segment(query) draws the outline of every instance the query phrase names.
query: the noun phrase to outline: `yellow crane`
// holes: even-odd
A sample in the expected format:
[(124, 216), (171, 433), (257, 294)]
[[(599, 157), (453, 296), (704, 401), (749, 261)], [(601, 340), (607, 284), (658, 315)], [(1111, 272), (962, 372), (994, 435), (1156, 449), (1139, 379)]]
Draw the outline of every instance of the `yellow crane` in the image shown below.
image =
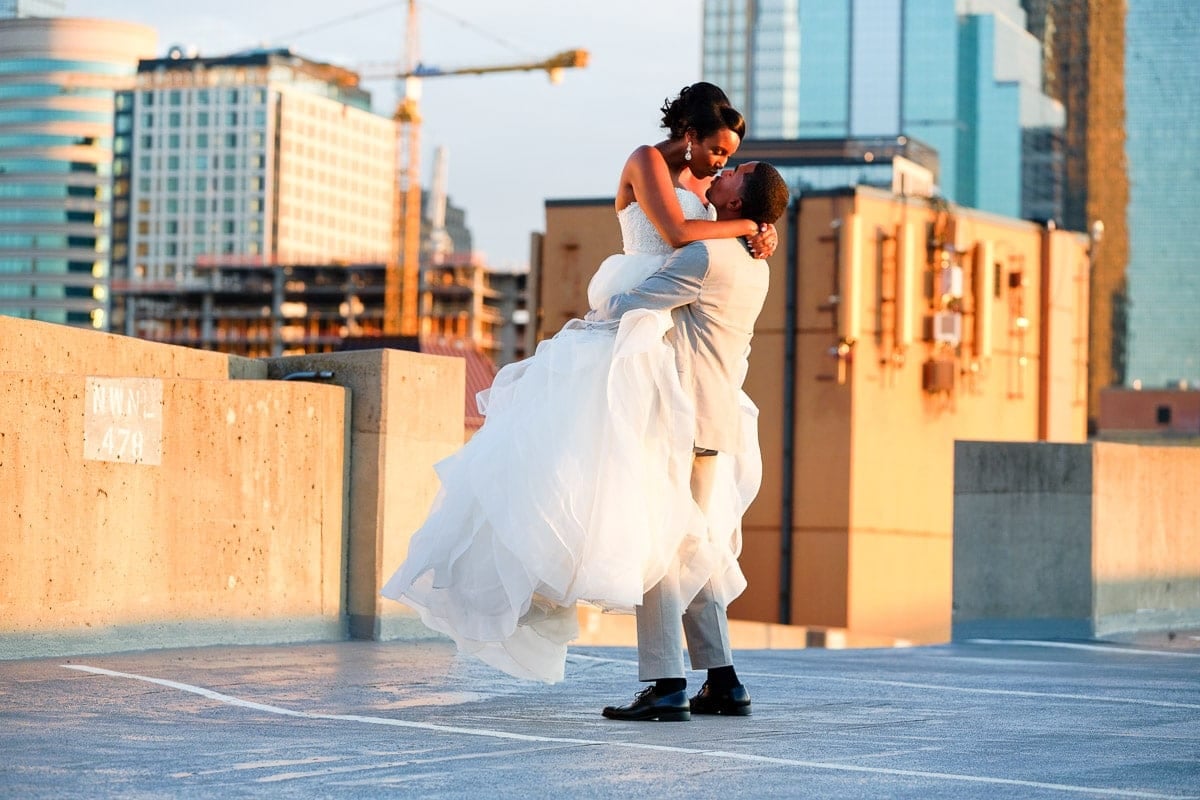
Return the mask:
[[(396, 204), (397, 212), (394, 219), (392, 253), (385, 270), (384, 334), (388, 336), (417, 336), (419, 329), (418, 306), (420, 267), (420, 213), (419, 152), (421, 119), (419, 107), (422, 78), (461, 75), (480, 75), (502, 72), (525, 71), (546, 71), (553, 83), (560, 83), (564, 69), (586, 67), (589, 57), (588, 50), (567, 50), (540, 61), (446, 69), (422, 65), (419, 60), (419, 42), (416, 0), (408, 0), (405, 70), (390, 76), (404, 82), (403, 96), (398, 102), (394, 117), (397, 124)], [(363, 74), (365, 78), (382, 76)]]

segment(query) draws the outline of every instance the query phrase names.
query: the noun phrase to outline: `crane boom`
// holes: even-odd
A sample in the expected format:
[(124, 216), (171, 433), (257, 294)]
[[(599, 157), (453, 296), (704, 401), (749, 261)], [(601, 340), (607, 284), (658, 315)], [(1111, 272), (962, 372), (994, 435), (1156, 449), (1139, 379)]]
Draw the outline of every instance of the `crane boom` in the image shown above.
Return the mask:
[(503, 72), (530, 71), (545, 70), (553, 75), (555, 71), (570, 68), (579, 68), (587, 66), (589, 58), (588, 50), (574, 49), (561, 52), (541, 61), (510, 64), (460, 67), (449, 69), (419, 63), (410, 71), (400, 73), (394, 77), (402, 79), (413, 77), (421, 78), (460, 75), (479, 75)]
[(385, 335), (415, 336), (419, 334), (420, 226), (419, 144), (421, 118), (419, 110), (420, 82), (422, 78), (473, 74), (480, 75), (501, 72), (545, 70), (554, 84), (560, 82), (564, 69), (585, 67), (589, 59), (588, 51), (580, 49), (563, 51), (541, 61), (449, 69), (424, 66), (418, 60), (417, 0), (408, 0), (405, 70), (384, 75), (361, 74), (362, 78), (391, 77), (404, 82), (404, 92), (394, 116), (397, 126), (395, 214), (392, 252), (385, 269), (384, 315), (383, 328)]

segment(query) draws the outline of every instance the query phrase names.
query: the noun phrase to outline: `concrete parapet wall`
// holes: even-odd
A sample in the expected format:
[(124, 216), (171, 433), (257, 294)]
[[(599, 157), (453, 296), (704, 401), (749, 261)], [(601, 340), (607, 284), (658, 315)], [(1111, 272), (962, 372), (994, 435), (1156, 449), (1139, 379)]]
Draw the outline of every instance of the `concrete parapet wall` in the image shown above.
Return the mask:
[(464, 404), (454, 401), (464, 395), (465, 360), (396, 350), (374, 350), (265, 359), (270, 376), (277, 379), (296, 372), (332, 372), (331, 382), (350, 388), (352, 397), (348, 579), (348, 606), (350, 633), (357, 638), (386, 639), (434, 636), (407, 607), (379, 595), (381, 587), (405, 558), (412, 535), (425, 518), (440, 486), (433, 466), (463, 445)]
[(64, 325), (0, 316), (0, 371), (37, 372), (83, 375), (211, 379), (249, 379), (266, 377), (266, 365), (254, 360), (207, 351), (152, 342)]
[[(347, 394), (342, 387), (298, 383), (74, 375), (34, 370), (0, 374), (0, 575), (0, 657), (22, 657), (194, 644), (327, 639), (344, 635), (344, 501)], [(83, 332), (76, 362), (95, 367), (100, 375), (133, 371), (131, 352), (186, 371), (209, 362), (143, 350), (136, 341)], [(111, 345), (117, 349), (112, 362), (105, 362), (99, 353)], [(88, 337), (106, 340), (95, 347)]]
[(976, 636), (1102, 636), (1115, 633), (1200, 626), (1200, 496), (1194, 490), (1200, 480), (1200, 449), (1145, 447), (1106, 443), (1070, 444), (979, 442), (958, 441), (955, 448), (953, 567), (953, 626), (955, 639)]

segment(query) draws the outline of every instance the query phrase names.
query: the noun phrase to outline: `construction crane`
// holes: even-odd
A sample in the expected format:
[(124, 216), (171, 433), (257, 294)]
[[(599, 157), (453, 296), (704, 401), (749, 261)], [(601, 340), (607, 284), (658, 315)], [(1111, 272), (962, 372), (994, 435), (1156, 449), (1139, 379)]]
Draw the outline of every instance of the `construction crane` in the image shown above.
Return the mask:
[[(553, 83), (561, 82), (564, 69), (586, 67), (589, 55), (586, 50), (568, 50), (541, 61), (473, 67), (442, 69), (421, 64), (419, 60), (419, 38), (416, 0), (409, 0), (408, 6), (404, 71), (390, 75), (403, 83), (403, 97), (398, 101), (394, 118), (397, 123), (396, 212), (393, 227), (393, 247), (385, 272), (385, 303), (383, 333), (388, 336), (417, 336), (419, 331), (418, 307), (420, 270), (420, 213), (419, 152), (421, 119), (419, 107), (422, 78), (462, 75), (480, 75), (502, 72), (525, 71), (546, 71)], [(383, 77), (363, 73), (364, 78)]]

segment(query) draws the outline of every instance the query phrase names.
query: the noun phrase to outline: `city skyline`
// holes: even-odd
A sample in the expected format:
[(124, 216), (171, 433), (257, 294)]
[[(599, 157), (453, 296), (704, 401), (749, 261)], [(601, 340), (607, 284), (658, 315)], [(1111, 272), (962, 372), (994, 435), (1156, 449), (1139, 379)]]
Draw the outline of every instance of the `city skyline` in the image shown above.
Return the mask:
[[(517, 73), (426, 80), (422, 89), (421, 182), (428, 186), (435, 146), (447, 147), (449, 198), (464, 211), (476, 246), (497, 269), (523, 268), (528, 261), (531, 233), (544, 230), (544, 200), (567, 197), (612, 197), (624, 158), (638, 145), (661, 140), (658, 107), (682, 87), (700, 79), (700, 0), (669, 0), (651, 5), (619, 0), (599, 6), (565, 6), (552, 0), (519, 0), (499, 6), (486, 0), (420, 3), (421, 61), (446, 67), (504, 64), (543, 58), (565, 49), (586, 48), (592, 57), (587, 68), (568, 71), (560, 85), (552, 85), (542, 73)], [(216, 56), (256, 46), (289, 46), (300, 56), (374, 74), (402, 60), (405, 34), (405, 3), (360, 3), (339, 10), (313, 0), (244, 3), (216, 0), (202, 7), (179, 7), (142, 0), (67, 0), (67, 15), (138, 21), (159, 31), (159, 55), (175, 44), (196, 47), (201, 55)], [(369, 80), (364, 85), (373, 95), (373, 110), (389, 117), (394, 109), (394, 84), (388, 80)]]

